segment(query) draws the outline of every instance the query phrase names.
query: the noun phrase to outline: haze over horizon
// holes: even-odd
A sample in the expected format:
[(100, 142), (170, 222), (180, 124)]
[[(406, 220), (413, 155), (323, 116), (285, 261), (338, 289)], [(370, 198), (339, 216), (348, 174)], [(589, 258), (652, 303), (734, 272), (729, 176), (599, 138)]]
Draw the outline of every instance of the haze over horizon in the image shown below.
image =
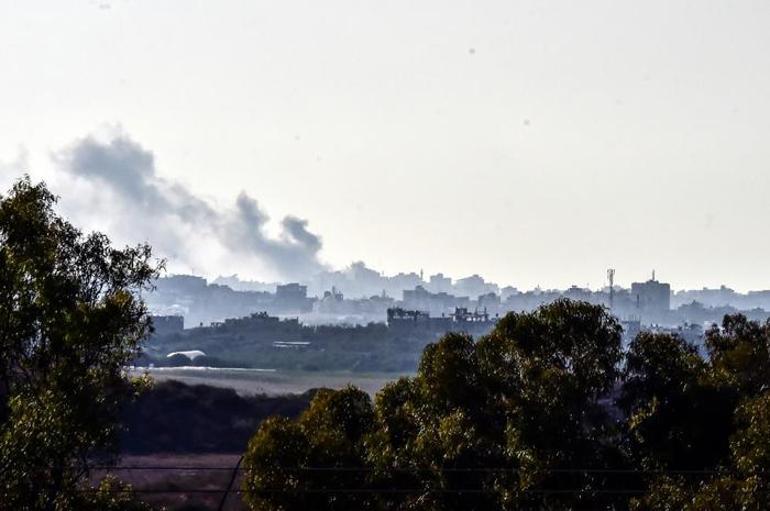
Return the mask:
[(770, 238), (764, 233), (769, 201), (770, 67), (762, 65), (770, 47), (770, 4), (762, 2), (609, 1), (489, 2), (483, 9), (471, 2), (280, 2), (160, 3), (140, 0), (56, 2), (40, 0), (0, 6), (0, 69), (6, 70), (0, 90), (0, 177), (4, 189), (24, 171), (48, 181), (62, 199), (62, 209), (78, 226), (103, 230), (121, 244), (148, 241), (169, 261), (169, 270), (270, 281), (298, 279), (325, 268), (342, 268), (358, 259), (386, 274), (423, 270), (459, 278), (474, 274), (522, 289), (604, 285), (605, 269), (615, 267), (620, 285), (649, 278), (652, 268), (675, 289), (727, 286), (742, 290), (770, 288)]

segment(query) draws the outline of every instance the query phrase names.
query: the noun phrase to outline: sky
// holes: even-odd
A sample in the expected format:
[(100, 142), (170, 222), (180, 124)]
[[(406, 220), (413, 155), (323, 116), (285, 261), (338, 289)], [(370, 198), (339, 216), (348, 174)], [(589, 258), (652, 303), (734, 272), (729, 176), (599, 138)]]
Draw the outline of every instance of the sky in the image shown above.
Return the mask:
[(490, 280), (523, 288), (605, 284), (606, 268), (615, 268), (620, 285), (647, 278), (652, 270), (676, 288), (728, 285), (739, 290), (770, 288), (770, 238), (767, 234), (770, 182), (770, 2), (745, 0), (421, 1), (219, 1), (125, 0), (0, 2), (0, 176), (4, 188), (23, 171), (46, 181), (61, 197), (62, 210), (79, 226), (105, 231), (119, 243), (151, 242), (175, 272), (190, 271), (210, 276), (235, 273), (257, 280), (298, 278), (319, 268), (342, 268), (358, 259), (388, 274), (404, 271), (443, 272), (458, 278), (477, 273)]

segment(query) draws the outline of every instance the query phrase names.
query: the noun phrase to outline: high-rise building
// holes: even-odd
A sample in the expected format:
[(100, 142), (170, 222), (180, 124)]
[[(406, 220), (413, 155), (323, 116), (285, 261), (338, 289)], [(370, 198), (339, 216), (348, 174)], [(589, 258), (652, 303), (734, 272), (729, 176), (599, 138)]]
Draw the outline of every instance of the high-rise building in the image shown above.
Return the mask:
[(670, 284), (657, 281), (653, 272), (652, 278), (646, 282), (636, 283), (632, 283), (631, 292), (631, 297), (640, 316), (646, 320), (660, 320), (664, 315), (670, 311), (671, 299), (671, 291)]

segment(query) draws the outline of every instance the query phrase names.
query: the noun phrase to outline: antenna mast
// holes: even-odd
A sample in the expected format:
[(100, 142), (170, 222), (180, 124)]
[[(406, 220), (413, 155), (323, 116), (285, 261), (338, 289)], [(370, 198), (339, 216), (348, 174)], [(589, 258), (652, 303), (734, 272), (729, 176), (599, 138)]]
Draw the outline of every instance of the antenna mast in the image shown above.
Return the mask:
[(610, 310), (612, 310), (614, 305), (614, 285), (615, 269), (607, 269), (607, 276), (609, 283), (609, 294)]

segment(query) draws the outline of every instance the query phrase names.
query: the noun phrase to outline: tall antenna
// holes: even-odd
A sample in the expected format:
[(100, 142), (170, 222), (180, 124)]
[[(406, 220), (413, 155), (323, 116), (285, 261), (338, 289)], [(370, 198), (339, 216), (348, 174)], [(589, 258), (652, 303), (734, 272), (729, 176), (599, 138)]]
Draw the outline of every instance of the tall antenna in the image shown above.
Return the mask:
[(607, 276), (609, 283), (609, 292), (610, 310), (612, 310), (614, 305), (614, 285), (615, 269), (611, 268), (607, 270)]

